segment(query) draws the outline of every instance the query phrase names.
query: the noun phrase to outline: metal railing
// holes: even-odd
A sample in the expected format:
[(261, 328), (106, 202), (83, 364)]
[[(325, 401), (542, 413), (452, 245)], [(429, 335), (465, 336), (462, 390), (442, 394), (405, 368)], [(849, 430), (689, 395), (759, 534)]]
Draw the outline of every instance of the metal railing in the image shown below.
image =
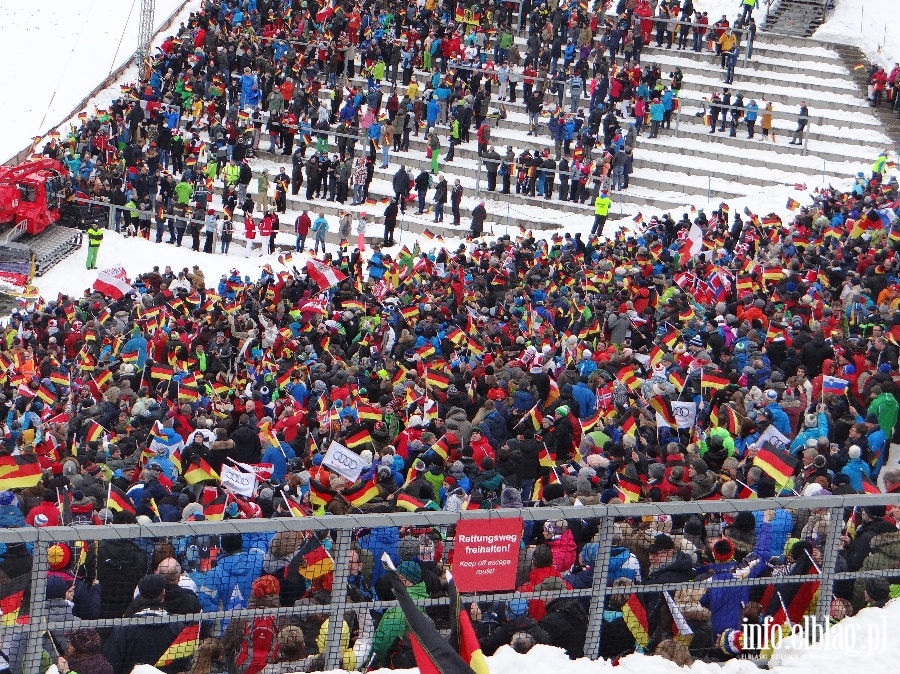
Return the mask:
[[(644, 597), (663, 592), (674, 593), (699, 589), (696, 583), (655, 582), (653, 557), (643, 584), (612, 584), (610, 556), (614, 546), (628, 545), (630, 554), (646, 555), (648, 543), (660, 542), (650, 534), (667, 533), (683, 550), (691, 550), (680, 531), (688, 517), (697, 517), (708, 530), (745, 511), (756, 511), (756, 532), (773, 516), (782, 528), (769, 532), (781, 539), (803, 536), (812, 520), (804, 519), (814, 510), (826, 525), (807, 538), (819, 593), (814, 612), (821, 624), (828, 619), (832, 605), (839, 584), (875, 576), (897, 577), (897, 569), (844, 571), (839, 563), (849, 530), (847, 513), (857, 521), (860, 509), (873, 505), (900, 506), (900, 494), (812, 497), (808, 498), (698, 501), (443, 512), (394, 513), (137, 525), (88, 526), (0, 529), (0, 541), (6, 555), (16, 544), (30, 547), (30, 571), (0, 585), (0, 603), (28, 577), (29, 599), (21, 607), (15, 634), (27, 643), (22, 656), (26, 671), (38, 671), (47, 633), (93, 627), (114, 640), (118, 629), (202, 622), (204, 636), (220, 636), (228, 621), (274, 618), (281, 624), (298, 623), (316, 615), (329, 620), (326, 643), (319, 653), (322, 669), (336, 669), (342, 662), (342, 625), (346, 612), (379, 613), (396, 605), (390, 598), (378, 596), (354, 603), (348, 582), (357, 571), (350, 566), (350, 550), (368, 550), (377, 561), (383, 547), (395, 560), (418, 559), (420, 553), (406, 554), (399, 542), (426, 532), (443, 546), (443, 554), (435, 558), (439, 573), (453, 554), (454, 527), (462, 520), (490, 521), (516, 517), (542, 531), (541, 523), (552, 522), (579, 532), (579, 549), (587, 537), (598, 545), (589, 587), (533, 590), (520, 584), (527, 579), (537, 551), (524, 540), (520, 546), (517, 592), (487, 590), (463, 595), (463, 603), (478, 602), (486, 611), (511, 599), (542, 600), (549, 606), (555, 600), (578, 600), (587, 610), (584, 655), (595, 659), (602, 653), (603, 615), (610, 599), (634, 593)], [(55, 544), (82, 541), (88, 556), (72, 561), (75, 575), (89, 585), (99, 576), (111, 583), (99, 570), (107, 561), (99, 559), (106, 546), (133, 545), (146, 552), (147, 568), (138, 570), (138, 576), (155, 571), (151, 559), (159, 550), (183, 550), (198, 537), (220, 541), (229, 534), (242, 534), (244, 553), (252, 547), (271, 554), (274, 535), (295, 535), (308, 536), (325, 531), (333, 566), (328, 603), (317, 606), (306, 601), (266, 607), (239, 605), (228, 610), (226, 599), (205, 603), (202, 613), (138, 615), (126, 618), (108, 614), (104, 619), (57, 619), (47, 604), (48, 571), (60, 572), (56, 548), (51, 569), (48, 552)], [(743, 587), (757, 593), (774, 584), (777, 596), (792, 584), (809, 583), (812, 577), (793, 568), (783, 575), (704, 580), (700, 590)], [(203, 595), (214, 582), (215, 570), (201, 572), (175, 553)], [(449, 603), (445, 593), (435, 593), (416, 602), (432, 612)], [(107, 588), (107, 593), (124, 592), (126, 602), (134, 591), (134, 584)], [(793, 516), (788, 529), (782, 510)], [(772, 555), (782, 555), (782, 549), (771, 549)], [(709, 546), (717, 539), (710, 533)], [(218, 562), (228, 558), (221, 552)]]

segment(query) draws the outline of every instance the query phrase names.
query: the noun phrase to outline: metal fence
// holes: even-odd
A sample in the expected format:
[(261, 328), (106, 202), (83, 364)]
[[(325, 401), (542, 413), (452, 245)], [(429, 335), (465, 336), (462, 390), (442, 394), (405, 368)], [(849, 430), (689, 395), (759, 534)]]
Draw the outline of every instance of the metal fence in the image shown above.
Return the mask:
[[(879, 569), (880, 539), (870, 533), (900, 539), (896, 524), (889, 520), (873, 524), (865, 506), (900, 506), (898, 495), (757, 500), (684, 502), (265, 519), (190, 523), (9, 529), (0, 531), (2, 653), (14, 671), (42, 672), (59, 653), (78, 661), (86, 630), (95, 629), (116, 674), (130, 672), (134, 663), (159, 664), (165, 672), (188, 671), (191, 661), (212, 656), (213, 666), (192, 671), (241, 671), (242, 645), (256, 643), (273, 659), (278, 639), (303, 633), (302, 668), (313, 670), (409, 664), (401, 634), (388, 631), (397, 618), (392, 593), (385, 589), (379, 557), (386, 550), (396, 563), (413, 561), (425, 583), (417, 601), (441, 629), (450, 627), (445, 571), (454, 555), (454, 535), (458, 521), (522, 517), (524, 536), (520, 547), (515, 592), (486, 590), (462, 596), (464, 607), (477, 603), (475, 626), (491, 653), (503, 639), (506, 620), (526, 620), (509, 600), (525, 600), (544, 640), (567, 648), (571, 656), (606, 657), (633, 650), (636, 641), (649, 650), (671, 636), (669, 626), (679, 611), (694, 631), (689, 650), (699, 657), (722, 657), (716, 644), (724, 626), (740, 630), (748, 606), (762, 606), (757, 620), (782, 608), (815, 615), (820, 624), (871, 599), (862, 592), (870, 576), (900, 577), (900, 570)], [(181, 564), (181, 578), (168, 567), (167, 613), (137, 590), (138, 582), (172, 557)], [(631, 629), (622, 640), (621, 605), (633, 595), (641, 599), (647, 615), (643, 640)], [(197, 650), (162, 666), (167, 645), (200, 621)], [(319, 571), (311, 568), (310, 541), (323, 543), (333, 561)], [(269, 573), (281, 581), (274, 589), (254, 580)], [(189, 591), (173, 587), (195, 585), (200, 604)], [(740, 606), (722, 604), (729, 591)], [(724, 535), (732, 543), (732, 555), (727, 544), (715, 544)], [(669, 593), (676, 611), (662, 594)]]

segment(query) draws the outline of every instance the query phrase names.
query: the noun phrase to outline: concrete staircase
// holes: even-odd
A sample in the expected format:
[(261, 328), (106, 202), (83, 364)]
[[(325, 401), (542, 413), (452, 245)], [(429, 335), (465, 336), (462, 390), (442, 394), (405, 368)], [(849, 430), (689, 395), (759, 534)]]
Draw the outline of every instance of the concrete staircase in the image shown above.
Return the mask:
[[(611, 193), (613, 205), (605, 234), (610, 234), (641, 212), (645, 218), (660, 212), (683, 213), (690, 204), (701, 206), (743, 199), (752, 206), (759, 191), (802, 183), (810, 187), (837, 182), (865, 169), (895, 136), (893, 120), (877, 117), (865, 100), (865, 89), (852, 65), (862, 61), (861, 55), (850, 55), (846, 50), (802, 37), (759, 32), (752, 57), (745, 67), (740, 59), (731, 92), (743, 92), (746, 103), (753, 97), (763, 109), (765, 99), (773, 102), (777, 115), (773, 122), (778, 142), (764, 141), (759, 133), (750, 141), (742, 123), (735, 138), (725, 133), (709, 134), (701, 115), (706, 98), (723, 87), (719, 59), (712, 54), (651, 47), (644, 49), (643, 63), (658, 63), (664, 75), (678, 66), (684, 74), (677, 138), (673, 126), (651, 141), (646, 132), (638, 139), (629, 189)], [(442, 161), (447, 149), (442, 147), (440, 167), (451, 185), (458, 178), (465, 190), (462, 227), (453, 227), (448, 203), (443, 223), (433, 223), (433, 214), (415, 215), (416, 201), (411, 202), (397, 228), (417, 236), (427, 231), (447, 239), (466, 236), (471, 209), (483, 200), (488, 211), (487, 234), (518, 233), (516, 229), (584, 231), (594, 219), (591, 201), (583, 204), (516, 195), (486, 192), (486, 172), (479, 165), (474, 129), (469, 143), (457, 147), (453, 164)], [(421, 168), (430, 168), (423, 136), (411, 137), (410, 152), (391, 153), (388, 169), (377, 168), (369, 191), (374, 203), (353, 207), (320, 199), (305, 201), (305, 186), (298, 195), (288, 197), (287, 229), (303, 207), (324, 215), (336, 232), (338, 210), (367, 211), (370, 224), (367, 239), (379, 236), (385, 201), (394, 194), (390, 182), (402, 162), (414, 178)], [(492, 144), (502, 153), (510, 145), (517, 157), (523, 149), (552, 151), (553, 145), (544, 121), (537, 137), (527, 135), (527, 116), (520, 98), (518, 103), (506, 102), (507, 119), (492, 121)], [(807, 153), (788, 142), (801, 101), (807, 101), (811, 119)], [(267, 167), (273, 176), (290, 158), (259, 151), (251, 164), (256, 172)], [(292, 234), (279, 234), (280, 244), (291, 245)], [(546, 108), (555, 107), (555, 99), (548, 96)], [(356, 146), (358, 154), (368, 143), (360, 141)], [(330, 91), (321, 91), (322, 98), (330, 98)], [(438, 127), (445, 140), (447, 127)], [(238, 225), (234, 241), (242, 237)], [(432, 191), (425, 202), (431, 207)], [(587, 111), (586, 98), (579, 105)], [(333, 136), (329, 149), (336, 149)], [(420, 84), (427, 75), (419, 73)]]
[[(861, 92), (867, 92), (867, 80), (869, 69), (869, 62), (864, 54), (858, 47), (849, 45), (835, 45), (834, 48), (851, 74), (854, 82)], [(895, 139), (900, 138), (900, 116), (897, 111), (892, 111), (885, 97), (880, 106), (871, 108), (872, 112), (885, 128), (889, 137)], [(864, 64), (864, 68), (857, 67)]]
[(829, 7), (834, 3), (829, 0), (781, 0), (773, 11), (770, 11), (765, 22), (764, 30), (801, 37), (810, 37), (826, 19), (826, 3)]

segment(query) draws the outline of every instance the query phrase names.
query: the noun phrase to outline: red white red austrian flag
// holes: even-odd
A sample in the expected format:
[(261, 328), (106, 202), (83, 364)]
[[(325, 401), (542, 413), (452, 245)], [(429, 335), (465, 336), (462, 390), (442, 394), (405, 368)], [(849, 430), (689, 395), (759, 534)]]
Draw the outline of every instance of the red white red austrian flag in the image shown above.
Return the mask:
[(327, 289), (345, 280), (347, 276), (337, 269), (321, 262), (317, 260), (309, 260), (306, 265), (306, 271), (310, 278), (323, 290)]

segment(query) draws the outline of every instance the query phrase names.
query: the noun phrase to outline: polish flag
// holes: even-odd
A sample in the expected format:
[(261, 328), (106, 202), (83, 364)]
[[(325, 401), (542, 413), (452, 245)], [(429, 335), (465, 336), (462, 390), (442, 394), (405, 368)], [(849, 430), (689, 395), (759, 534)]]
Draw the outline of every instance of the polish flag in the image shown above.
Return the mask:
[(306, 271), (310, 278), (319, 286), (321, 290), (325, 290), (345, 280), (347, 276), (337, 269), (319, 261), (310, 259), (306, 264)]
[(128, 279), (125, 271), (119, 264), (117, 266), (105, 269), (99, 270), (95, 281), (93, 285), (93, 289), (98, 291), (104, 295), (116, 299), (120, 299), (134, 291)]

